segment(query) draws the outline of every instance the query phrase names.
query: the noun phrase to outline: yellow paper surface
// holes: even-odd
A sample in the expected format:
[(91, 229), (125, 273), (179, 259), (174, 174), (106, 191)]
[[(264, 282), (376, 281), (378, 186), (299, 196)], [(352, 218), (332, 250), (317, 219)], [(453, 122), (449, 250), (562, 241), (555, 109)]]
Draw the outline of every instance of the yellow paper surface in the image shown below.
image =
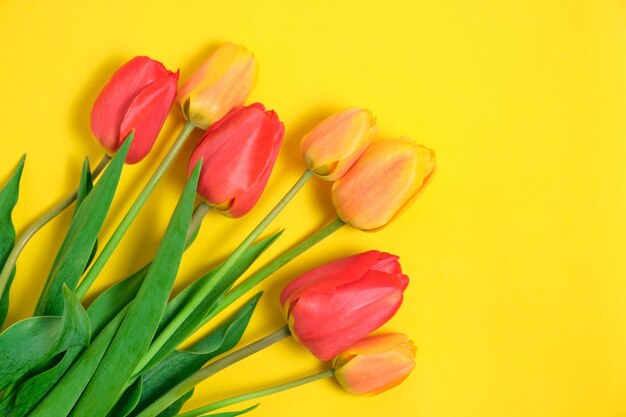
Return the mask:
[[(412, 209), (383, 231), (373, 234), (344, 229), (284, 268), (264, 284), (265, 295), (242, 343), (249, 342), (282, 325), (277, 299), (282, 284), (320, 263), (373, 248), (398, 254), (411, 281), (402, 310), (383, 330), (405, 332), (418, 344), (417, 369), (402, 386), (374, 398), (357, 398), (344, 393), (329, 379), (263, 400), (255, 416), (589, 417), (626, 415), (626, 35), (626, 4), (622, 1), (523, 0), (371, 1), (130, 1), (0, 1), (0, 116), (0, 178), (4, 181), (23, 152), (28, 154), (15, 221), (19, 232), (37, 215), (75, 187), (84, 155), (96, 163), (103, 153), (89, 132), (89, 111), (97, 93), (116, 68), (135, 55), (146, 54), (181, 72), (182, 80), (221, 42), (229, 40), (249, 46), (260, 62), (260, 78), (251, 98), (275, 109), (286, 125), (286, 137), (273, 175), (257, 208), (243, 219), (234, 221), (213, 213), (207, 216), (199, 239), (184, 258), (176, 290), (230, 251), (296, 180), (304, 167), (298, 151), (300, 137), (321, 119), (346, 106), (369, 107), (377, 117), (382, 137), (408, 136), (437, 150), (439, 173)], [(324, 367), (293, 341), (284, 341), (201, 384), (187, 408), (312, 373)], [(93, 288), (97, 293), (152, 257), (184, 183), (190, 146), (186, 146)], [(18, 272), (11, 296), (10, 323), (30, 315), (69, 220), (69, 212), (37, 234), (18, 261)], [(286, 227), (284, 235), (261, 262), (287, 248), (333, 217), (328, 184), (314, 180), (278, 218), (271, 231)], [(142, 163), (127, 168), (102, 237), (106, 240), (166, 150), (184, 121), (174, 108), (153, 153)]]

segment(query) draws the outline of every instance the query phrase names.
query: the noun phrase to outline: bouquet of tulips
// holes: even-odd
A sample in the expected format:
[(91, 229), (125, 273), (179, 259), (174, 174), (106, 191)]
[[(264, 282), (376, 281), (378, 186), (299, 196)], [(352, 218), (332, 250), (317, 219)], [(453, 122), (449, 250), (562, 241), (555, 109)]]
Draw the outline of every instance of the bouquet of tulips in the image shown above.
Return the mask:
[[(286, 323), (260, 340), (236, 350), (261, 294), (250, 297), (229, 317), (216, 316), (280, 268), (345, 225), (370, 232), (382, 228), (410, 206), (431, 179), (436, 167), (433, 151), (408, 139), (376, 139), (376, 125), (370, 110), (350, 108), (326, 118), (302, 138), (301, 149), (306, 167), (298, 181), (222, 263), (199, 277), (172, 299), (171, 294), (183, 254), (198, 234), (204, 216), (212, 209), (235, 219), (249, 213), (257, 203), (270, 177), (285, 131), (277, 114), (259, 103), (243, 105), (256, 82), (257, 64), (252, 54), (244, 47), (229, 43), (222, 45), (178, 88), (179, 75), (149, 57), (137, 56), (118, 69), (101, 91), (91, 110), (92, 134), (107, 152), (93, 171), (86, 159), (77, 190), (17, 235), (11, 219), (17, 200), (24, 158), (0, 190), (0, 326), (6, 319), (12, 280), (22, 278), (15, 272), (19, 254), (32, 236), (58, 214), (73, 205), (73, 216), (43, 287), (33, 317), (12, 324), (0, 334), (0, 416), (75, 417), (126, 417), (203, 416), (218, 409), (331, 376), (347, 391), (354, 394), (377, 394), (400, 383), (413, 370), (416, 347), (403, 333), (369, 335), (389, 320), (399, 308), (409, 281), (395, 255), (373, 250), (333, 261), (292, 280), (279, 297)], [(195, 129), (206, 130), (189, 158), (188, 179), (152, 261), (102, 292), (88, 306), (84, 298), (157, 184)], [(192, 396), (195, 385), (234, 363), (290, 335), (321, 361), (330, 361), (327, 370), (273, 387), (235, 396), (180, 414), (184, 402)], [(258, 257), (280, 237), (280, 233), (261, 236), (276, 216), (306, 183), (314, 177), (332, 182), (332, 199), (338, 217), (252, 273), (247, 273)], [(175, 101), (186, 121), (173, 144), (107, 242), (97, 241), (113, 200), (125, 164), (139, 163), (150, 151)], [(215, 318), (219, 320), (208, 334), (196, 335), (198, 341), (183, 349), (179, 346)], [(219, 416), (234, 416), (250, 411), (252, 407)]]

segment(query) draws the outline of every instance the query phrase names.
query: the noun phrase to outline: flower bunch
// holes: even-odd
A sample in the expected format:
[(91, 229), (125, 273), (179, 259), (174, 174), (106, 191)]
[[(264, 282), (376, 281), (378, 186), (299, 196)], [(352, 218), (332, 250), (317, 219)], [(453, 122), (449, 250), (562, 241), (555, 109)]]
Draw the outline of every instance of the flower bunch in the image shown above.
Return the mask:
[[(409, 280), (396, 255), (374, 249), (321, 265), (287, 283), (279, 299), (287, 323), (256, 342), (216, 359), (234, 348), (243, 335), (261, 293), (254, 296), (188, 349), (179, 346), (278, 269), (346, 225), (366, 231), (381, 230), (408, 208), (431, 180), (436, 166), (433, 151), (406, 138), (382, 139), (371, 111), (353, 106), (323, 120), (302, 138), (301, 150), (306, 168), (298, 180), (221, 264), (199, 277), (172, 299), (171, 294), (185, 250), (193, 243), (208, 212), (213, 211), (234, 219), (251, 213), (267, 186), (286, 130), (277, 113), (260, 103), (245, 104), (257, 80), (257, 63), (252, 53), (240, 45), (223, 44), (179, 87), (179, 72), (167, 69), (162, 63), (145, 56), (135, 57), (118, 69), (93, 103), (90, 130), (105, 152), (100, 162), (93, 170), (85, 159), (77, 189), (17, 235), (11, 218), (18, 201), (24, 157), (0, 192), (0, 324), (4, 323), (9, 306), (9, 293), (20, 252), (37, 231), (74, 203), (72, 219), (44, 284), (33, 317), (14, 323), (0, 334), (0, 416), (147, 417), (177, 415), (199, 381), (290, 335), (320, 360), (328, 362), (327, 370), (270, 388), (224, 399), (178, 416), (200, 416), (222, 407), (332, 376), (348, 393), (374, 395), (401, 383), (414, 368), (415, 344), (401, 333), (372, 334), (392, 318), (401, 305)], [(159, 182), (197, 128), (204, 131), (189, 158), (187, 182), (152, 261), (102, 292), (88, 306), (84, 299)], [(338, 217), (252, 273), (246, 274), (255, 262), (280, 236), (282, 231), (262, 238), (263, 233), (301, 188), (315, 177), (332, 183), (331, 199)], [(105, 244), (99, 241), (126, 164), (137, 164), (150, 153), (175, 102), (186, 121), (177, 137)]]

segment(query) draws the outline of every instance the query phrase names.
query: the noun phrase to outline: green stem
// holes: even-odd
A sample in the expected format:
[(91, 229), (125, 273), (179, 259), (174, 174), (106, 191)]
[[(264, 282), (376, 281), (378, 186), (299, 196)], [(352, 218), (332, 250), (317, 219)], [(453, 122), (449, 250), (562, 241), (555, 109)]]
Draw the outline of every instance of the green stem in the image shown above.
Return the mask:
[[(74, 192), (55, 205), (32, 223), (29, 227), (25, 229), (15, 243), (0, 273), (0, 298), (2, 298), (3, 293), (9, 278), (20, 254), (30, 239), (43, 227), (51, 220), (62, 212), (76, 200), (77, 195), (77, 191)], [(97, 166), (92, 171), (92, 178), (95, 179), (104, 169), (112, 158), (106, 153), (102, 158)]]
[(113, 252), (147, 200), (161, 178), (179, 153), (190, 134), (195, 128), (190, 122), (186, 122), (180, 133), (170, 149), (126, 214), (103, 249), (94, 262), (92, 266), (77, 289), (76, 294), (79, 298), (83, 298), (111, 256)]
[(209, 412), (228, 406), (238, 403), (266, 396), (287, 390), (325, 378), (333, 377), (335, 372), (331, 369), (329, 369), (303, 378), (295, 380), (269, 388), (256, 391), (235, 396), (209, 404), (187, 412), (178, 415), (178, 417), (191, 417), (202, 416)]
[(219, 268), (211, 280), (204, 282), (204, 285), (200, 286), (183, 308), (179, 311), (159, 334), (151, 344), (148, 350), (140, 363), (136, 369), (141, 371), (160, 350), (175, 332), (204, 300), (210, 292), (214, 282), (220, 282), (224, 276), (238, 260), (244, 252), (259, 236), (297, 193), (307, 182), (313, 175), (312, 171), (306, 170), (300, 178), (277, 204), (235, 250), (229, 257)]
[(208, 214), (211, 209), (211, 206), (207, 205), (204, 201), (200, 201), (194, 210), (191, 220), (188, 232), (186, 239), (186, 249), (194, 241), (203, 219)]
[(198, 327), (200, 327), (233, 303), (251, 289), (289, 262), (345, 225), (341, 219), (337, 218), (317, 231), (302, 242), (275, 258), (269, 263), (239, 284), (229, 292), (209, 314)]
[(285, 326), (263, 338), (253, 343), (231, 353), (197, 371), (176, 385), (136, 416), (137, 417), (153, 417), (158, 415), (170, 405), (200, 382), (204, 380), (229, 366), (277, 342), (289, 336), (290, 335), (289, 327)]

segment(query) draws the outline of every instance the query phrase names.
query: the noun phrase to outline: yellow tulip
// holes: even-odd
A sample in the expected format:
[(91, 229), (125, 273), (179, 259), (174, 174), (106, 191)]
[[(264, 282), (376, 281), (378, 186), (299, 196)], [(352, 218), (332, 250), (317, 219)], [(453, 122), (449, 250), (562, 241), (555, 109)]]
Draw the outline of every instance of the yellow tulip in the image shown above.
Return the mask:
[(198, 128), (205, 129), (224, 116), (234, 108), (244, 104), (256, 82), (257, 74), (257, 63), (251, 52), (244, 47), (229, 42), (222, 45), (189, 77), (179, 90), (176, 100), (185, 118)]
[(353, 107), (333, 115), (323, 121), (303, 137), (301, 144), (301, 150), (307, 167), (322, 179), (332, 181), (339, 179), (346, 173), (371, 142), (376, 131), (375, 120), (369, 110)]
[(435, 155), (433, 151), (406, 138), (380, 140), (372, 143), (344, 176), (333, 184), (332, 193), (333, 203), (340, 218), (351, 226), (364, 230), (376, 230), (385, 226), (413, 203), (432, 177), (435, 170)]
[(345, 390), (355, 395), (374, 395), (394, 387), (406, 379), (415, 366), (414, 360), (417, 349), (411, 340), (404, 334), (395, 333), (368, 337), (362, 340), (334, 359), (332, 363), (336, 379)]

